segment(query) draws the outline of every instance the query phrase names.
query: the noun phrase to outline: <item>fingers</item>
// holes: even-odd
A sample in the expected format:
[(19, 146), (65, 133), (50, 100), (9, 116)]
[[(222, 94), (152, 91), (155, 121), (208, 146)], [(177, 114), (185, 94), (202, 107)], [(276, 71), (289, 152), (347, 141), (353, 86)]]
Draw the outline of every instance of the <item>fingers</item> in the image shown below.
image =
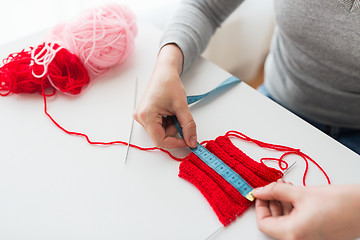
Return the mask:
[(284, 226), (289, 223), (291, 214), (293, 207), (292, 202), (296, 199), (298, 193), (295, 188), (291, 185), (286, 183), (282, 180), (277, 181), (279, 182), (272, 183), (264, 187), (253, 191), (255, 197), (257, 198), (255, 204), (256, 217), (258, 226), (261, 231), (270, 236), (277, 239), (283, 238), (286, 230)]
[(279, 201), (271, 200), (273, 201), (269, 201), (269, 208), (272, 216), (275, 217), (282, 216), (283, 214), (283, 210), (282, 205)]
[(272, 211), (270, 209), (270, 205), (271, 201), (256, 199), (255, 206), (256, 214), (256, 218), (259, 229), (266, 234), (273, 237), (277, 239), (281, 238), (283, 222), (285, 217), (281, 216), (275, 217), (272, 215)]
[(269, 207), (269, 201), (258, 199), (256, 199), (255, 202), (255, 206), (256, 216), (258, 220), (261, 220), (265, 218), (270, 217), (272, 216), (271, 211)]
[(143, 126), (156, 146), (162, 148), (169, 148), (167, 149), (176, 148), (183, 148), (187, 146), (185, 142), (182, 138), (177, 138), (173, 137), (177, 132), (176, 128), (171, 125), (168, 126), (163, 124), (163, 119), (162, 115), (154, 113), (155, 114), (151, 114), (144, 112), (139, 111), (134, 113), (133, 115), (136, 121)]
[(288, 202), (283, 202), (274, 200), (270, 200), (272, 201), (269, 201), (269, 208), (272, 216), (275, 217), (286, 215), (290, 214), (293, 209), (293, 205), (292, 204)]
[[(135, 112), (133, 115), (136, 121), (143, 126), (156, 146), (162, 148), (169, 148), (167, 149), (176, 148), (182, 148), (187, 147), (190, 143), (190, 137), (187, 137), (189, 144), (186, 143), (183, 138), (178, 138), (174, 137), (178, 132), (172, 122), (169, 118), (165, 118), (161, 115), (156, 113), (139, 112)], [(183, 129), (184, 138), (187, 138), (184, 136), (189, 136), (189, 132), (193, 135), (193, 127), (195, 123), (190, 113), (191, 121), (186, 123), (186, 117), (185, 120), (185, 125)], [(195, 148), (197, 144), (196, 141), (196, 126), (195, 129)], [(178, 122), (182, 125), (180, 121)]]
[(260, 188), (254, 189), (253, 193), (256, 198), (263, 200), (274, 200), (283, 201), (287, 202), (292, 203), (300, 196), (300, 193), (298, 189), (297, 189), (293, 186), (289, 184), (278, 182), (274, 182), (266, 186)]
[[(175, 126), (174, 125), (170, 125), (165, 127), (165, 132), (167, 136), (174, 136), (178, 134), (178, 132)], [(185, 140), (184, 143), (185, 145)]]
[(177, 132), (174, 126), (167, 128), (169, 130), (165, 130), (162, 123), (162, 116), (158, 116), (156, 120), (154, 121), (149, 121), (148, 125), (146, 125), (146, 130), (156, 146), (158, 147), (165, 148), (183, 148), (187, 146), (185, 142), (182, 138), (176, 138), (172, 136)]
[[(285, 215), (286, 215), (290, 214), (293, 209), (293, 205), (291, 203), (282, 201), (281, 203), (279, 200), (279, 204), (281, 205), (282, 214)], [(287, 183), (282, 179), (278, 179), (277, 182), (284, 183), (288, 184), (293, 185), (291, 182), (287, 182)]]
[[(196, 125), (188, 107), (186, 99), (186, 93), (179, 75), (179, 69), (177, 65), (169, 64), (169, 59), (173, 59), (175, 53), (169, 53), (169, 56), (162, 51), (161, 57), (159, 56), (150, 81), (146, 90), (142, 98), (135, 111), (134, 116), (135, 120), (139, 122), (145, 129), (157, 147), (166, 148), (180, 148), (188, 146), (193, 147), (197, 147)], [(163, 115), (171, 116), (175, 114), (183, 130), (184, 139), (172, 137), (177, 133), (174, 127), (170, 127), (168, 119), (163, 119)], [(179, 59), (183, 57), (180, 53)]]
[(261, 218), (268, 217), (277, 217), (286, 215), (290, 214), (293, 209), (293, 207), (291, 203), (277, 201), (275, 200), (271, 200), (271, 201), (256, 199), (256, 205), (255, 203), (257, 216)]
[(177, 118), (182, 128), (184, 139), (187, 145), (193, 148), (197, 146), (196, 124), (193, 118), (187, 105), (185, 107), (179, 111), (177, 111), (181, 114), (177, 114)]
[(294, 208), (292, 204), (287, 202), (280, 202), (282, 208), (283, 214), (284, 215), (288, 215), (292, 212), (293, 208)]

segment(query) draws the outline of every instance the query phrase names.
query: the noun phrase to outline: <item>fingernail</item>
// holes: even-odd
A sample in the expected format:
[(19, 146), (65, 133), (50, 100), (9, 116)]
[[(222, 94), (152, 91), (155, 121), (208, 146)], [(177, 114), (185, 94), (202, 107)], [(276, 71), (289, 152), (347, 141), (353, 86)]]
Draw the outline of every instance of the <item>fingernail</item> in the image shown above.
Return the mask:
[(258, 187), (260, 188), (253, 189), (253, 191), (252, 191), (254, 195), (261, 193), (263, 189), (263, 187)]
[(197, 137), (196, 136), (192, 136), (190, 139), (190, 144), (192, 148), (195, 148), (197, 145)]

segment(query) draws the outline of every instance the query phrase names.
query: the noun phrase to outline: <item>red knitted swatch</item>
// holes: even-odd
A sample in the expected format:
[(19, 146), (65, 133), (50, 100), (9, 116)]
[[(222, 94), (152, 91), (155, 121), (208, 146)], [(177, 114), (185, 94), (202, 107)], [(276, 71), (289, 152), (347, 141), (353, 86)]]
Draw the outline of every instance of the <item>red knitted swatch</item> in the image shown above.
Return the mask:
[[(186, 179), (197, 187), (207, 200), (217, 215), (222, 224), (226, 226), (238, 216), (239, 216), (253, 203), (241, 195), (236, 189), (199, 158), (195, 154), (191, 153), (180, 165), (179, 177)], [(253, 160), (234, 145), (227, 136), (220, 136), (214, 140), (208, 141), (205, 147), (219, 158), (236, 172), (248, 183), (254, 188), (266, 185), (282, 177), (282, 172), (264, 165)]]

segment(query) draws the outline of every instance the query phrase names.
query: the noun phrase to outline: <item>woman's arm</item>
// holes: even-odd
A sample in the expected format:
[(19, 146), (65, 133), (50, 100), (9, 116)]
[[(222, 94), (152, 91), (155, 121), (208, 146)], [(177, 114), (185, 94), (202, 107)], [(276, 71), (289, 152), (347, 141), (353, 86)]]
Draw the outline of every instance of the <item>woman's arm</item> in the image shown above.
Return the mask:
[(179, 5), (179, 7), (169, 22), (165, 30), (161, 40), (161, 46), (171, 43), (176, 44), (181, 49), (184, 58), (183, 69), (185, 73), (190, 67), (195, 59), (198, 58), (205, 49), (210, 39), (216, 30), (222, 23), (244, 0), (184, 0)]
[[(195, 122), (191, 114), (186, 101), (186, 93), (180, 77), (181, 73), (187, 70), (205, 48), (210, 38), (220, 24), (242, 1), (238, 0), (188, 0), (182, 2), (180, 6), (172, 20), (168, 25), (162, 37), (161, 48), (150, 80), (147, 88), (143, 96), (134, 113), (134, 118), (143, 126), (150, 136), (157, 147), (168, 148), (176, 148), (188, 146), (195, 147), (197, 139)], [(164, 116), (175, 115), (183, 129), (184, 140), (172, 137), (178, 132)]]
[[(177, 148), (189, 146), (196, 147), (197, 143), (196, 134), (196, 126), (187, 104), (185, 90), (179, 76), (182, 70), (182, 65), (183, 59), (181, 50), (175, 44), (168, 44), (162, 48), (158, 56), (151, 78), (139, 104), (138, 104), (134, 113), (134, 117), (145, 129), (157, 147), (168, 148)], [(183, 129), (185, 142), (183, 139), (173, 137), (177, 132), (174, 126), (163, 118), (168, 115), (176, 115)]]

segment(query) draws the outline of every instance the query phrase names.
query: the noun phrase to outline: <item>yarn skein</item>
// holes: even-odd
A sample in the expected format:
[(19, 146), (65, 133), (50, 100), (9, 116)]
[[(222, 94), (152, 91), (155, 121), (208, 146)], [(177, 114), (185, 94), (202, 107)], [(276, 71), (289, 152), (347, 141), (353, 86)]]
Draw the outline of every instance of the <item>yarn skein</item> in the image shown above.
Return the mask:
[(28, 49), (23, 49), (22, 51), (15, 53), (11, 53), (7, 58), (3, 59), (2, 64), (0, 68), (0, 96), (6, 96), (12, 93), (18, 94), (19, 93), (30, 93), (41, 92), (42, 88), (48, 88), (50, 85), (45, 76), (39, 77), (35, 77), (33, 73), (37, 74), (42, 75), (43, 69), (42, 67), (38, 65), (33, 63), (31, 56), (31, 51), (35, 48), (31, 47)]
[[(42, 95), (53, 95), (58, 90), (66, 94), (76, 95), (80, 93), (82, 88), (89, 83), (90, 79), (88, 72), (77, 56), (56, 44), (48, 43), (44, 43), (34, 48), (32, 47), (27, 50), (23, 50), (20, 52), (10, 54), (7, 58), (3, 60), (4, 65), (0, 67), (0, 95), (5, 96), (11, 93), (33, 93), (38, 92)], [(45, 93), (46, 89), (51, 89), (50, 94)]]
[(81, 13), (72, 21), (58, 25), (52, 29), (45, 42), (36, 47), (30, 47), (19, 52), (10, 54), (0, 65), (0, 95), (4, 96), (14, 93), (36, 93), (45, 94), (45, 89), (52, 88), (51, 95), (55, 94), (56, 90), (72, 95), (80, 94), (86, 84), (102, 75), (112, 67), (125, 61), (134, 50), (134, 40), (137, 34), (137, 27), (134, 14), (125, 6), (113, 4), (102, 7), (87, 10)]
[(106, 72), (113, 66), (121, 63), (128, 58), (134, 49), (134, 40), (137, 35), (137, 28), (135, 16), (131, 10), (126, 6), (115, 4), (104, 5), (106, 6), (86, 10), (70, 22), (56, 26), (50, 33), (48, 37), (48, 41), (56, 41), (62, 46), (78, 56), (85, 66), (92, 78), (96, 78)]

